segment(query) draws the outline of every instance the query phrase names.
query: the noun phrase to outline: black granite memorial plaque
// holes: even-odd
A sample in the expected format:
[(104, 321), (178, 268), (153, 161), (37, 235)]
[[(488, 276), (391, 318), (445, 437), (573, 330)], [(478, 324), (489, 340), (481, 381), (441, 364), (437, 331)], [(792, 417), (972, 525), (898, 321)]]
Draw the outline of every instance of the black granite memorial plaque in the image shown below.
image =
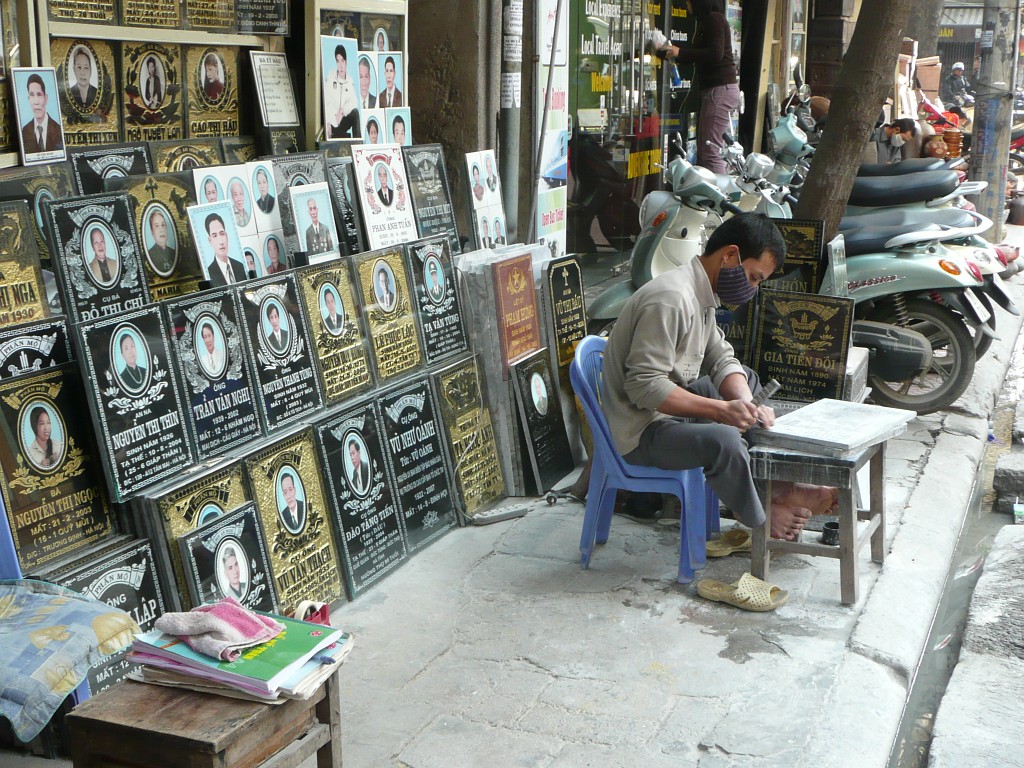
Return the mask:
[(45, 370), (39, 373), (0, 382), (0, 421), (3, 427), (0, 443), (3, 501), (22, 572), (29, 573), (106, 537), (113, 531), (113, 521), (108, 509), (92, 434), (83, 402), (81, 378), (74, 364)]
[(786, 261), (782, 272), (773, 275), (771, 279), (763, 283), (764, 287), (793, 292), (817, 294), (824, 271), (822, 264), (824, 229), (825, 222), (821, 220), (801, 219), (773, 219), (787, 245)]
[(78, 356), (88, 383), (87, 393), (101, 447), (100, 454), (106, 466), (106, 475), (113, 499), (121, 501), (175, 473), (192, 463), (192, 453), (187, 436), (178, 389), (171, 370), (168, 345), (169, 334), (159, 306), (151, 306), (134, 312), (123, 313), (95, 322), (83, 322), (76, 327)]
[(360, 49), (379, 52), (388, 51), (405, 51), (404, 27), (405, 16), (377, 13), (363, 12), (360, 16)]
[(314, 354), (324, 393), (325, 403), (334, 404), (348, 398), (372, 385), (368, 343), (364, 333), (347, 262), (337, 261), (329, 265), (313, 266), (299, 270), (297, 276), (307, 321), (313, 338)]
[(49, 316), (45, 288), (40, 270), (39, 256), (31, 230), (29, 206), (25, 201), (0, 202), (0, 329), (19, 324), (40, 320)]
[(548, 349), (544, 348), (523, 358), (511, 366), (516, 400), (528, 456), (538, 494), (543, 494), (575, 468), (562, 411), (556, 380), (551, 367)]
[(442, 428), (432, 399), (428, 379), (422, 378), (404, 387), (384, 394), (379, 399), (385, 447), (391, 466), (405, 530), (407, 547), (411, 553), (423, 548), (456, 526), (458, 522), (451, 493), (452, 484), (442, 441)]
[(580, 262), (575, 256), (549, 261), (546, 270), (546, 302), (549, 306), (551, 327), (553, 332), (552, 342), (555, 348), (558, 367), (568, 366), (573, 359), (577, 345), (587, 333), (587, 322)]
[(267, 432), (273, 432), (307, 417), (323, 406), (323, 397), (312, 359), (309, 329), (299, 307), (298, 293), (294, 275), (288, 273), (247, 283), (235, 289), (243, 312), (246, 343), (256, 387), (257, 399)]
[(27, 168), (12, 168), (0, 170), (0, 200), (11, 200), (20, 199), (28, 201), (32, 213), (31, 220), (42, 269), (52, 269), (50, 240), (45, 221), (43, 206), (47, 201), (64, 199), (72, 188), (72, 175), (70, 163), (62, 162)]
[(219, 517), (195, 531), (179, 537), (179, 547), (185, 570), (190, 599), (194, 606), (214, 602), (226, 597), (232, 597), (248, 609), (274, 613), (279, 611), (273, 583), (269, 556), (255, 503), (251, 502), (230, 513)]
[(751, 356), (747, 364), (757, 372), (762, 381), (776, 378), (783, 386), (776, 399), (803, 402), (811, 402), (825, 398), (842, 400), (854, 305), (853, 299), (766, 289), (759, 290), (751, 333)]
[(124, 138), (128, 141), (158, 141), (184, 138), (184, 91), (182, 81), (182, 58), (180, 46), (151, 42), (126, 42), (121, 43), (121, 55), (124, 108)]
[(207, 167), (221, 164), (225, 161), (221, 143), (218, 139), (206, 139), (174, 140), (156, 141), (149, 143), (156, 171), (162, 173), (190, 172), (195, 168)]
[(239, 33), (247, 34), (287, 36), (289, 32), (289, 3), (285, 0), (236, 0), (237, 26)]
[(0, 380), (37, 372), (71, 362), (73, 358), (66, 320), (62, 317), (0, 329)]
[(255, 161), (257, 156), (257, 152), (255, 140), (252, 136), (226, 136), (221, 138), (221, 150), (227, 164), (240, 164)]
[[(155, 560), (150, 542), (146, 540), (134, 540), (107, 552), (78, 559), (74, 565), (47, 580), (58, 584), (127, 612), (136, 622), (143, 632), (153, 629), (155, 621), (166, 611), (166, 603), (155, 565)], [(126, 660), (128, 649), (106, 656), (99, 664), (91, 668), (87, 679), (92, 696), (123, 680), (139, 666)]]
[(47, 222), (50, 240), (53, 244), (53, 259), (63, 296), (65, 311), (74, 322), (89, 321), (142, 307), (149, 301), (148, 290), (138, 248), (138, 239), (128, 196), (124, 193), (105, 193), (97, 195), (51, 201), (46, 204)]
[(452, 251), (460, 254), (461, 247), (451, 199), (450, 187), (442, 149), (439, 144), (404, 147), (403, 152), (418, 233), (421, 239), (442, 233), (449, 238)]
[(448, 451), (458, 485), (463, 509), (466, 515), (470, 516), (506, 495), (505, 483), (495, 441), (489, 410), (485, 407), (481, 395), (478, 368), (474, 357), (467, 357), (431, 375), (431, 382), (437, 398), (442, 422), (445, 428)]
[(343, 567), (350, 598), (354, 598), (404, 561), (408, 557), (394, 489), (385, 458), (381, 432), (372, 402), (366, 402), (340, 415), (328, 418), (317, 424), (315, 430), (333, 504), (335, 526), (343, 558)]
[(262, 432), (244, 343), (241, 322), (231, 289), (220, 289), (165, 303), (181, 389), (186, 406), (186, 420), (200, 461), (226, 452), (260, 436)]
[(337, 222), (339, 226), (339, 238), (343, 256), (359, 253), (365, 250), (365, 244), (359, 203), (355, 196), (355, 184), (353, 167), (351, 158), (330, 158), (327, 162), (326, 172)]
[(426, 364), (431, 365), (450, 357), (468, 352), (468, 340), (462, 317), (458, 290), (452, 263), (449, 238), (443, 235), (406, 245), (406, 258), (413, 281), (416, 308), (422, 333)]
[(358, 40), (360, 36), (360, 14), (352, 11), (321, 8), (320, 13), (320, 34), (338, 37), (344, 37)]
[(71, 164), (77, 192), (81, 195), (89, 195), (105, 192), (105, 179), (149, 174), (153, 172), (153, 165), (150, 158), (148, 146), (144, 143), (106, 145), (101, 148), (81, 147), (68, 149), (68, 159)]
[(246, 470), (260, 514), (264, 532), (271, 554), (271, 563), (278, 600), (282, 611), (293, 610), (303, 600), (333, 602), (344, 598), (335, 542), (329, 518), (330, 514), (322, 482), (323, 470), (317, 456), (311, 431), (305, 429), (254, 452), (245, 458)]

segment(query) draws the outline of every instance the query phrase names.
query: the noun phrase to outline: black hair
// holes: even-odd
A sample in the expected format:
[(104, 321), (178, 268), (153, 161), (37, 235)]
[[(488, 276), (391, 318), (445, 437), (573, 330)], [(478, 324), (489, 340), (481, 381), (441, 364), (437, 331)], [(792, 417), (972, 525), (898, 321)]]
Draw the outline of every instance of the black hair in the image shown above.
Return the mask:
[(32, 73), (28, 78), (26, 84), (26, 90), (29, 90), (29, 86), (34, 83), (38, 84), (42, 90), (45, 95), (46, 93), (46, 87), (44, 81), (38, 73)]
[(265, 311), (265, 314), (268, 321), (270, 320), (271, 311), (275, 312), (280, 318), (280, 312), (275, 303), (269, 303)]
[(901, 118), (890, 123), (890, 126), (897, 129), (900, 133), (909, 132), (916, 137), (918, 134), (918, 126), (916, 121), (910, 118)]
[[(38, 438), (38, 424), (42, 415), (48, 415), (46, 410), (42, 405), (33, 407), (30, 413), (30, 420), (34, 436), (35, 434)], [(48, 461), (53, 458), (53, 442), (52, 437), (47, 439), (44, 457)]]
[(396, 64), (394, 57), (390, 56), (388, 56), (385, 60), (385, 69), (388, 63), (390, 63), (393, 69), (397, 69)]
[(340, 44), (336, 46), (334, 53), (335, 58), (340, 55), (347, 63), (347, 53), (344, 46)]
[(780, 232), (772, 220), (764, 214), (756, 213), (742, 213), (727, 219), (709, 237), (703, 255), (708, 255), (727, 245), (735, 245), (739, 248), (741, 261), (760, 258), (766, 250), (774, 256), (777, 270), (783, 266), (786, 256), (786, 244)]
[(219, 214), (215, 213), (210, 213), (212, 214), (208, 215), (205, 221), (205, 228), (209, 236), (210, 233), (210, 228), (213, 221), (217, 221), (226, 229), (223, 218)]
[(401, 115), (397, 115), (394, 119), (392, 129), (400, 123), (401, 123), (404, 129), (405, 126), (405, 121)]

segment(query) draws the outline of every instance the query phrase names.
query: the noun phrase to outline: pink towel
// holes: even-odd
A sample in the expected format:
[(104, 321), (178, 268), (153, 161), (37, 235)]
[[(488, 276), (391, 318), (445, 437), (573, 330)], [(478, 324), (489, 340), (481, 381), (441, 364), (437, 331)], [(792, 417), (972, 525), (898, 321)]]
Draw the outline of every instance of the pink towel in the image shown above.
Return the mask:
[(230, 662), (236, 660), (244, 649), (269, 641), (284, 630), (284, 625), (269, 617), (258, 614), (245, 608), (232, 597), (226, 597), (215, 603), (199, 606), (186, 613), (164, 613), (154, 624), (155, 628), (164, 633), (180, 637), (196, 652)]

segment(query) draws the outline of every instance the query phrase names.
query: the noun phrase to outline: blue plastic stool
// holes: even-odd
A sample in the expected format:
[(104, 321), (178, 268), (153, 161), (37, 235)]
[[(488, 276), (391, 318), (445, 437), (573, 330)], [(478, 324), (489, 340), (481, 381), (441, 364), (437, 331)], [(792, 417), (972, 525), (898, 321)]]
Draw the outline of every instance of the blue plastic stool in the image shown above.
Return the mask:
[(570, 377), (574, 390), (579, 397), (593, 434), (592, 468), (580, 545), (582, 568), (588, 569), (595, 543), (603, 544), (608, 540), (616, 493), (619, 489), (643, 492), (658, 492), (679, 497), (681, 504), (681, 537), (677, 581), (684, 584), (693, 580), (694, 572), (706, 566), (706, 540), (720, 528), (717, 497), (705, 481), (703, 471), (699, 468), (685, 470), (665, 470), (626, 463), (614, 447), (608, 426), (600, 406), (601, 379), (603, 371), (603, 355), (607, 340), (596, 336), (587, 336), (578, 344), (570, 370)]

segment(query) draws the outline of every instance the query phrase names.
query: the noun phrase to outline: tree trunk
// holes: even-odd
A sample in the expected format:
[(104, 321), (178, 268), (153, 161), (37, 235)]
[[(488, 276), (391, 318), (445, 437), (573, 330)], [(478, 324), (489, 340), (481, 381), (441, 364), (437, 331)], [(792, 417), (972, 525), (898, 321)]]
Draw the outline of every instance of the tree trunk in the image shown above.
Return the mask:
[(832, 94), (827, 127), (818, 146), (794, 213), (795, 218), (824, 219), (826, 241), (835, 236), (868, 140), (886, 97), (893, 92), (896, 66), (904, 29), (912, 6), (912, 0), (864, 0), (852, 38)]
[(918, 41), (918, 57), (927, 57), (937, 55), (937, 49), (938, 33), (944, 0), (920, 0), (914, 7), (914, 13), (909, 16), (904, 36), (912, 38)]

